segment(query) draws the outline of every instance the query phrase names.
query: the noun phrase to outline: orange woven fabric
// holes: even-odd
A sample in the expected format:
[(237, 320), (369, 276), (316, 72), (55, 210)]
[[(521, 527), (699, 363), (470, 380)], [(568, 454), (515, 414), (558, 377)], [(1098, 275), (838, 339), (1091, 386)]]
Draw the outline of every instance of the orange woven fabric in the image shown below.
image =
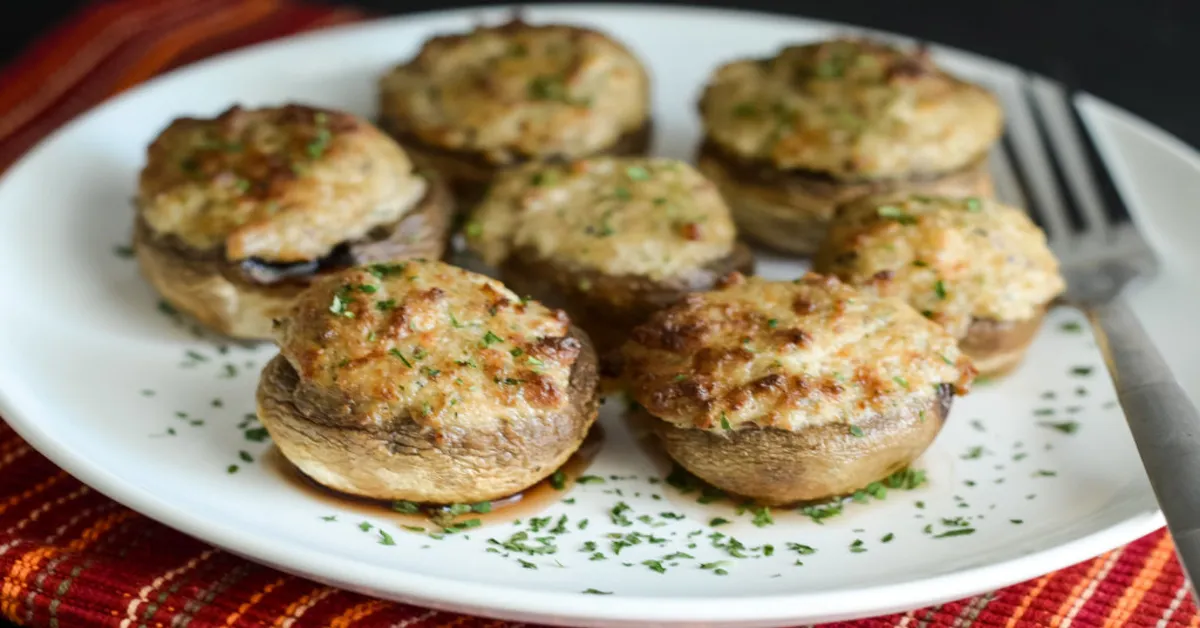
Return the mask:
[[(0, 420), (0, 614), (19, 624), (35, 626), (302, 626), (507, 627), (511, 624), (376, 600), (284, 574), (225, 553), (136, 514), (84, 486), (40, 456)], [(56, 29), (0, 74), (0, 171), (50, 132), (107, 97), (160, 73), (213, 54), (282, 36), (365, 18), (353, 10), (301, 4), (285, 0), (119, 0), (94, 4)], [(983, 596), (898, 615), (832, 625), (847, 628), (962, 626), (1028, 627), (1057, 626), (1200, 626), (1200, 620), (1166, 532), (1161, 530), (1131, 544), (1075, 566)]]

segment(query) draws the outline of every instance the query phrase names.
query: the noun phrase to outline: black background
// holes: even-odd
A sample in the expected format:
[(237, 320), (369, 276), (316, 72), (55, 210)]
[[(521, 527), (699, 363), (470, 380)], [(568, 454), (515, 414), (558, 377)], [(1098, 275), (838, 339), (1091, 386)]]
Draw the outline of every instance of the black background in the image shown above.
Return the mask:
[[(1093, 93), (1154, 122), (1196, 147), (1200, 142), (1200, 0), (776, 0), (744, 0), (740, 2), (674, 2), (660, 3), (733, 7), (780, 12), (892, 31), (1002, 59)], [(9, 3), (0, 21), (0, 63), (5, 62), (70, 12), (88, 2), (80, 0), (35, 0)], [(355, 5), (381, 15), (457, 7), (505, 4), (485, 1), (323, 0), (327, 4)]]
[[(741, 2), (682, 2), (662, 3), (733, 7), (780, 12), (886, 30), (964, 49), (1007, 61), (1091, 92), (1152, 121), (1196, 147), (1200, 142), (1200, 0), (926, 0), (918, 2), (899, 0), (799, 0), (781, 1), (745, 0)], [(0, 63), (5, 63), (76, 8), (88, 3), (84, 0), (35, 0), (28, 2), (8, 1), (0, 18)], [(507, 3), (392, 0), (326, 0), (327, 4), (355, 5), (379, 14), (393, 14), (434, 9)]]

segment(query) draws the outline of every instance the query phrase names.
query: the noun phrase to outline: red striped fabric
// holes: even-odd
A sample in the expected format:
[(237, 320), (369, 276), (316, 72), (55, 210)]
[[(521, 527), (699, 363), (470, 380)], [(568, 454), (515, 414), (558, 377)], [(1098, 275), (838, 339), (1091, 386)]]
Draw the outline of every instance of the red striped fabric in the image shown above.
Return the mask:
[[(381, 601), (290, 576), (222, 552), (138, 515), (89, 489), (41, 457), (0, 420), (0, 614), (19, 624), (34, 626), (292, 626), (506, 627), (512, 624)], [(0, 171), (47, 134), (104, 99), (156, 75), (207, 56), (283, 36), (365, 18), (356, 11), (281, 0), (119, 0), (94, 4), (62, 24), (0, 73)], [(846, 628), (914, 627), (1200, 626), (1200, 621), (1166, 531), (1159, 531), (1129, 545), (1064, 570), (979, 597), (893, 616), (830, 625)]]

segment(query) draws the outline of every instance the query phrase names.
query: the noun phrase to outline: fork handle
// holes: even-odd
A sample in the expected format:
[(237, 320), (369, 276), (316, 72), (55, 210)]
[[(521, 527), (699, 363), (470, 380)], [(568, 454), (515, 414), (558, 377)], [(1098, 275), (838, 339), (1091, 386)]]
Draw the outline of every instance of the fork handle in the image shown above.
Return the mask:
[(1196, 600), (1196, 583), (1200, 578), (1200, 414), (1176, 381), (1152, 342), (1123, 299), (1119, 297), (1090, 312), (1093, 325), (1100, 331), (1097, 338), (1108, 360), (1119, 400), (1149, 479), (1173, 539), (1178, 557), (1190, 584), (1192, 595)]

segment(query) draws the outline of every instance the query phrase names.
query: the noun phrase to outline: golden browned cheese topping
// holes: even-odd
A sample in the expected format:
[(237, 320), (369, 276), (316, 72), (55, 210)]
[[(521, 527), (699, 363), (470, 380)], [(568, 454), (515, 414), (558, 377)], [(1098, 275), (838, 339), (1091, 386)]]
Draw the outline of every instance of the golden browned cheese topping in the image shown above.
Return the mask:
[(709, 80), (700, 103), (704, 126), (709, 138), (728, 151), (745, 159), (765, 162), (777, 168), (815, 171), (846, 179), (899, 177), (956, 170), (981, 157), (1001, 133), (1002, 111), (995, 97), (981, 87), (961, 81), (940, 70), (923, 52), (911, 52), (868, 41), (838, 39), (814, 44), (786, 47), (775, 58), (739, 60), (720, 67)]
[(341, 401), (354, 424), (386, 426), (389, 421), (411, 419), (434, 429), (476, 428), (518, 419), (527, 420), (561, 411), (567, 407), (570, 373), (581, 348), (579, 341), (568, 335), (569, 323), (565, 315), (534, 302), (523, 302), (496, 280), (434, 260), (365, 266), (322, 279), (300, 297), (276, 334), (282, 354), (299, 374), (301, 386)]
[(662, 280), (729, 255), (737, 235), (728, 209), (715, 186), (685, 162), (662, 158), (600, 158), (577, 161), (566, 165), (530, 165), (500, 174), (468, 225), (468, 242), (489, 264), (498, 265), (517, 249), (531, 249), (538, 258), (613, 275), (633, 275)]
[(137, 202), (142, 217), (155, 233), (174, 237), (197, 250), (223, 249), (230, 261), (252, 258), (284, 263), (318, 259), (342, 241), (359, 239), (376, 227), (394, 223), (414, 207), (426, 191), (427, 181), (414, 173), (410, 159), (396, 143), (363, 119), (341, 112), (291, 105), (285, 107), (248, 110), (235, 106), (214, 119), (175, 119), (149, 146), (146, 166), (141, 173)]
[(899, 300), (871, 297), (831, 277), (810, 274), (793, 282), (734, 277), (735, 281), (713, 292), (694, 294), (678, 304), (660, 312), (635, 331), (623, 350), (631, 393), (652, 415), (682, 427), (719, 431), (751, 426), (796, 430), (811, 426), (844, 423), (851, 430), (856, 421), (894, 409), (931, 403), (944, 383), (965, 394), (975, 373), (969, 359), (960, 353), (953, 338)]
[(1028, 320), (1066, 288), (1056, 259), (1047, 246), (1045, 235), (1023, 211), (986, 198), (950, 198), (913, 195), (874, 196), (841, 208), (815, 261), (816, 268), (880, 295), (903, 299), (944, 327), (956, 338), (963, 338), (972, 319), (1007, 321)]
[(622, 45), (600, 32), (563, 25), (531, 25), (519, 21), (496, 27), (478, 28), (468, 34), (440, 36), (429, 40), (412, 60), (395, 68), (381, 80), (382, 116), (399, 132), (412, 134), (423, 143), (442, 148), (479, 153), (496, 164), (510, 163), (516, 157), (580, 157), (609, 147), (621, 136), (642, 127), (649, 114), (649, 78), (638, 59)]

